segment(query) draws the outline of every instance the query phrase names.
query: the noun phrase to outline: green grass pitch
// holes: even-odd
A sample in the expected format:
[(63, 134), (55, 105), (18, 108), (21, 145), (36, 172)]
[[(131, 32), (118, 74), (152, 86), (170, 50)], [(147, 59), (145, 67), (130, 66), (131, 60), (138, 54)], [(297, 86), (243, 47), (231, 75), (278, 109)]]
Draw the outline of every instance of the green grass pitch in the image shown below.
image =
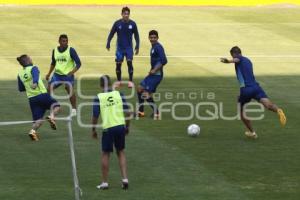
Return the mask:
[[(286, 111), (288, 122), (286, 128), (281, 128), (276, 115), (265, 111), (265, 120), (253, 122), (260, 139), (255, 141), (247, 140), (244, 136), (244, 127), (240, 121), (200, 121), (195, 118), (187, 121), (174, 121), (169, 114), (163, 114), (163, 121), (154, 121), (148, 118), (132, 122), (131, 132), (127, 139), (127, 153), (130, 188), (127, 192), (121, 191), (119, 168), (114, 154), (111, 159), (110, 182), (111, 188), (107, 191), (98, 191), (95, 187), (100, 181), (100, 149), (99, 142), (91, 139), (90, 129), (80, 128), (75, 120), (73, 127), (79, 179), (85, 200), (107, 199), (138, 200), (183, 200), (234, 200), (299, 199), (300, 176), (299, 123), (300, 95), (299, 91), (300, 79), (300, 9), (283, 7), (226, 8), (199, 7), (132, 7), (132, 18), (137, 22), (141, 39), (140, 55), (149, 56), (150, 45), (147, 39), (147, 34), (150, 29), (158, 29), (160, 36), (160, 40), (169, 56), (169, 62), (165, 69), (165, 77), (158, 90), (163, 95), (167, 92), (195, 92), (199, 94), (197, 100), (188, 100), (195, 105), (206, 100), (207, 92), (214, 92), (216, 96), (214, 102), (223, 102), (225, 106), (225, 114), (231, 116), (236, 112), (236, 99), (239, 90), (235, 76), (233, 66), (219, 63), (218, 56), (229, 56), (229, 49), (235, 45), (239, 45), (245, 55), (250, 57), (254, 63), (254, 69), (257, 79), (272, 100)], [(18, 93), (16, 79), (18, 68), (15, 57), (24, 53), (31, 55), (34, 61), (40, 68), (43, 77), (47, 72), (50, 61), (51, 50), (57, 45), (58, 34), (67, 33), (70, 39), (70, 45), (75, 47), (81, 57), (83, 65), (77, 75), (94, 74), (109, 74), (114, 77), (114, 57), (114, 48), (109, 52), (104, 48), (108, 32), (113, 22), (120, 17), (120, 7), (65, 7), (0, 7), (0, 31), (0, 102), (1, 109), (0, 121), (30, 120), (31, 116), (28, 103), (24, 94)], [(64, 122), (58, 122), (59, 129), (54, 133), (46, 124), (40, 129), (41, 141), (36, 143), (30, 141), (27, 134), (30, 125), (10, 126), (0, 127), (0, 200), (33, 200), (74, 199), (70, 157), (67, 140), (67, 130)], [(139, 82), (149, 70), (149, 57), (136, 57), (134, 61), (135, 75), (135, 83)], [(98, 91), (98, 82), (94, 80), (86, 80), (83, 85), (84, 94), (95, 95)], [(201, 135), (196, 138), (187, 137), (186, 128), (191, 122), (201, 125)], [(91, 117), (90, 108), (86, 108), (82, 115), (82, 120), (88, 123)], [(176, 113), (184, 116), (185, 107), (178, 107)], [(123, 76), (127, 78), (127, 67), (123, 66)], [(79, 99), (79, 103), (92, 101)], [(57, 92), (64, 94), (63, 87)], [(181, 101), (175, 98), (172, 102)]]

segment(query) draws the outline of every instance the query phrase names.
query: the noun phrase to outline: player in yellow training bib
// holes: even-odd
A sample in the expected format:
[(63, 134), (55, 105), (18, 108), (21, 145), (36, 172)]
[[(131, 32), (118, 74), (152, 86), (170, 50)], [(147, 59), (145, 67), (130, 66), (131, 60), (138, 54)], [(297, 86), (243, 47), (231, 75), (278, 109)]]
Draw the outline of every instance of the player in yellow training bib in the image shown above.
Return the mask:
[(20, 92), (26, 92), (29, 102), (32, 114), (32, 117), (34, 122), (31, 129), (29, 133), (30, 138), (34, 141), (38, 141), (39, 139), (37, 131), (42, 124), (43, 117), (46, 111), (50, 109), (50, 115), (46, 118), (50, 124), (52, 129), (56, 130), (56, 125), (54, 119), (55, 115), (59, 112), (60, 106), (55, 99), (54, 99), (48, 94), (46, 89), (40, 77), (40, 73), (38, 67), (33, 65), (31, 58), (27, 55), (22, 55), (16, 59), (22, 67), (18, 75), (18, 87)]
[(122, 189), (128, 189), (128, 185), (127, 170), (125, 152), (124, 153), (125, 145), (125, 136), (129, 131), (129, 119), (125, 119), (125, 115), (127, 117), (131, 116), (128, 110), (128, 106), (124, 97), (119, 91), (113, 91), (111, 88), (111, 81), (109, 76), (105, 75), (100, 78), (100, 85), (103, 90), (104, 91), (98, 94), (94, 101), (93, 110), (93, 119), (92, 123), (94, 126), (92, 130), (94, 138), (97, 138), (97, 133), (95, 127), (98, 121), (99, 115), (101, 115), (103, 132), (102, 137), (102, 174), (103, 182), (96, 187), (99, 189), (108, 189), (109, 185), (108, 184), (109, 158), (114, 146), (117, 152), (120, 168), (122, 176)]
[[(74, 89), (74, 75), (78, 70), (81, 66), (81, 62), (79, 57), (77, 53), (73, 47), (68, 46), (68, 35), (62, 34), (59, 38), (59, 46), (55, 48), (52, 52), (52, 60), (50, 68), (48, 73), (45, 79), (49, 81), (48, 86), (48, 91), (51, 95), (54, 89), (58, 88), (60, 85), (64, 84), (67, 92), (70, 96), (70, 102), (72, 106), (72, 111), (71, 115), (76, 117), (76, 97)], [(51, 80), (50, 77), (54, 70)]]

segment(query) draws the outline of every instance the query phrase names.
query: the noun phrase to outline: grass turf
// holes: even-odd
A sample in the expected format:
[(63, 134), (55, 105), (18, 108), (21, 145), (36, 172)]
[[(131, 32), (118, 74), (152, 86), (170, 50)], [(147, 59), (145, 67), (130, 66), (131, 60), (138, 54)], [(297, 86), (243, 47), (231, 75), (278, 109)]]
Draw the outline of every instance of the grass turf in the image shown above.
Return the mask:
[[(165, 69), (165, 78), (158, 90), (162, 97), (160, 103), (164, 102), (166, 92), (174, 94), (181, 92), (195, 92), (199, 95), (196, 100), (185, 99), (195, 105), (206, 100), (207, 92), (214, 92), (216, 96), (213, 102), (223, 102), (225, 106), (225, 114), (231, 116), (236, 112), (236, 98), (238, 90), (233, 67), (218, 62), (218, 56), (228, 56), (228, 51), (232, 45), (239, 45), (254, 63), (257, 79), (273, 101), (285, 109), (288, 117), (288, 125), (281, 129), (276, 115), (266, 112), (265, 120), (253, 123), (260, 138), (256, 141), (246, 140), (243, 135), (244, 129), (241, 122), (220, 120), (208, 121), (200, 121), (195, 118), (187, 121), (174, 121), (169, 114), (163, 114), (163, 121), (154, 121), (148, 118), (132, 122), (131, 132), (127, 139), (127, 149), (130, 189), (127, 193), (120, 189), (120, 179), (116, 157), (112, 156), (110, 176), (111, 190), (103, 192), (94, 189), (100, 181), (100, 157), (99, 142), (92, 140), (89, 129), (79, 127), (76, 120), (73, 124), (79, 179), (84, 195), (83, 199), (172, 199), (299, 199), (299, 138), (299, 119), (298, 115), (300, 96), (298, 89), (300, 82), (300, 71), (298, 67), (300, 59), (297, 55), (300, 49), (300, 39), (299, 8), (237, 8), (133, 7), (132, 18), (138, 23), (141, 39), (141, 55), (148, 55), (150, 46), (147, 40), (147, 32), (151, 29), (158, 29), (161, 41), (169, 56), (169, 63)], [(83, 65), (77, 75), (109, 73), (114, 77), (114, 59), (94, 56), (113, 56), (113, 48), (110, 53), (105, 50), (105, 40), (113, 21), (119, 17), (120, 8), (116, 7), (1, 7), (0, 62), (2, 69), (0, 76), (1, 121), (31, 119), (26, 96), (17, 92), (15, 78), (19, 67), (15, 60), (16, 56), (23, 53), (31, 55), (44, 76), (49, 66), (51, 49), (57, 45), (58, 34), (67, 33), (70, 38), (70, 44), (75, 47), (81, 57)], [(70, 158), (68, 149), (65, 123), (58, 122), (59, 130), (54, 134), (46, 124), (40, 129), (42, 140), (33, 144), (26, 135), (30, 125), (0, 127), (0, 199), (73, 199), (73, 188)], [(136, 57), (134, 61), (136, 84), (140, 81), (149, 69), (149, 58)], [(201, 126), (202, 132), (198, 138), (186, 137), (186, 126), (194, 122)], [(95, 95), (98, 91), (96, 80), (85, 80), (82, 87), (84, 94)], [(89, 122), (91, 115), (88, 106), (82, 114), (83, 122)], [(187, 112), (185, 107), (178, 107), (176, 114), (184, 116)], [(124, 76), (127, 77), (126, 66), (123, 66)], [(182, 101), (182, 99), (174, 98), (170, 102)], [(90, 102), (91, 100), (79, 99), (79, 102)], [(57, 93), (64, 94), (62, 87)], [(183, 57), (200, 55), (205, 57)]]

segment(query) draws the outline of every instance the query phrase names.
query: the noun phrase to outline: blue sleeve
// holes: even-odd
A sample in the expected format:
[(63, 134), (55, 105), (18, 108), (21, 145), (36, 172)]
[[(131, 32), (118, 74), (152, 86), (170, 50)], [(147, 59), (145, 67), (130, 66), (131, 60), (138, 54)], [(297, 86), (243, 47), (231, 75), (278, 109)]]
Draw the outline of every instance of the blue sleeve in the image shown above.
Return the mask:
[(93, 104), (93, 117), (95, 118), (99, 118), (100, 112), (100, 105), (99, 98), (97, 97), (95, 97)]
[(106, 48), (110, 48), (110, 43), (113, 37), (116, 32), (116, 26), (117, 26), (116, 22), (115, 22), (112, 27), (107, 40)]
[(18, 79), (18, 89), (21, 93), (22, 92), (26, 91), (25, 87), (19, 76), (17, 77)]
[(33, 82), (34, 83), (38, 84), (39, 80), (39, 73), (40, 75), (39, 69), (35, 66), (34, 66), (31, 71)]
[(135, 49), (139, 49), (140, 43), (140, 41), (138, 29), (136, 24), (134, 24), (134, 31), (133, 29), (134, 36), (136, 43)]
[(166, 65), (168, 61), (167, 60), (165, 53), (165, 52), (162, 46), (160, 46), (156, 49), (158, 50), (158, 54), (160, 58), (162, 65)]
[(70, 53), (71, 57), (74, 61), (76, 65), (76, 67), (78, 70), (81, 66), (81, 61), (75, 49), (71, 47), (70, 49)]
[(54, 55), (54, 50), (53, 48), (51, 59), (51, 65), (54, 66), (56, 65), (56, 61)]
[(125, 97), (124, 94), (120, 92), (120, 93), (122, 99), (123, 105), (123, 109), (124, 111), (128, 111), (129, 109), (129, 107)]

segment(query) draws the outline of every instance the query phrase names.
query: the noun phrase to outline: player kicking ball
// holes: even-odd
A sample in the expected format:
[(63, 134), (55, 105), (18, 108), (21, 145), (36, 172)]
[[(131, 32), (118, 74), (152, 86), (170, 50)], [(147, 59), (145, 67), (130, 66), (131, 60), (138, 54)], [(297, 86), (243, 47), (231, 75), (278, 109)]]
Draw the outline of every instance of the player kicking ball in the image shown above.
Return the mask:
[(163, 66), (167, 64), (167, 59), (163, 47), (158, 41), (159, 38), (158, 33), (156, 30), (151, 30), (149, 33), (149, 39), (152, 46), (150, 53), (151, 61), (151, 69), (148, 75), (145, 79), (141, 81), (140, 85), (138, 86), (137, 93), (139, 105), (138, 111), (137, 115), (140, 117), (144, 117), (145, 116), (144, 109), (144, 101), (146, 100), (149, 104), (151, 107), (153, 111), (153, 118), (155, 119), (159, 119), (160, 115), (159, 116), (159, 111), (153, 99), (152, 94), (155, 93), (158, 86), (162, 80), (163, 78)]
[(60, 106), (55, 99), (54, 99), (48, 94), (46, 89), (40, 77), (40, 73), (38, 67), (33, 65), (31, 58), (27, 55), (22, 55), (16, 58), (22, 67), (18, 75), (18, 87), (20, 92), (26, 91), (27, 97), (28, 97), (34, 123), (33, 122), (32, 128), (29, 133), (29, 137), (34, 141), (38, 141), (39, 139), (37, 132), (41, 125), (43, 121), (43, 117), (46, 111), (50, 109), (50, 115), (46, 118), (50, 125), (53, 130), (56, 130), (56, 124), (54, 119), (55, 115), (59, 112)]
[(233, 59), (222, 58), (220, 59), (222, 63), (234, 63), (235, 67), (236, 75), (240, 85), (240, 95), (238, 100), (241, 107), (241, 118), (243, 122), (249, 131), (246, 131), (245, 134), (247, 137), (255, 139), (258, 137), (252, 126), (251, 121), (247, 119), (244, 112), (245, 104), (249, 103), (253, 98), (262, 104), (263, 104), (265, 108), (278, 114), (280, 122), (283, 127), (286, 123), (286, 117), (282, 109), (278, 108), (275, 104), (270, 101), (268, 97), (264, 91), (256, 81), (253, 72), (253, 67), (252, 63), (248, 58), (243, 56), (240, 48), (236, 46), (231, 48), (230, 53)]

